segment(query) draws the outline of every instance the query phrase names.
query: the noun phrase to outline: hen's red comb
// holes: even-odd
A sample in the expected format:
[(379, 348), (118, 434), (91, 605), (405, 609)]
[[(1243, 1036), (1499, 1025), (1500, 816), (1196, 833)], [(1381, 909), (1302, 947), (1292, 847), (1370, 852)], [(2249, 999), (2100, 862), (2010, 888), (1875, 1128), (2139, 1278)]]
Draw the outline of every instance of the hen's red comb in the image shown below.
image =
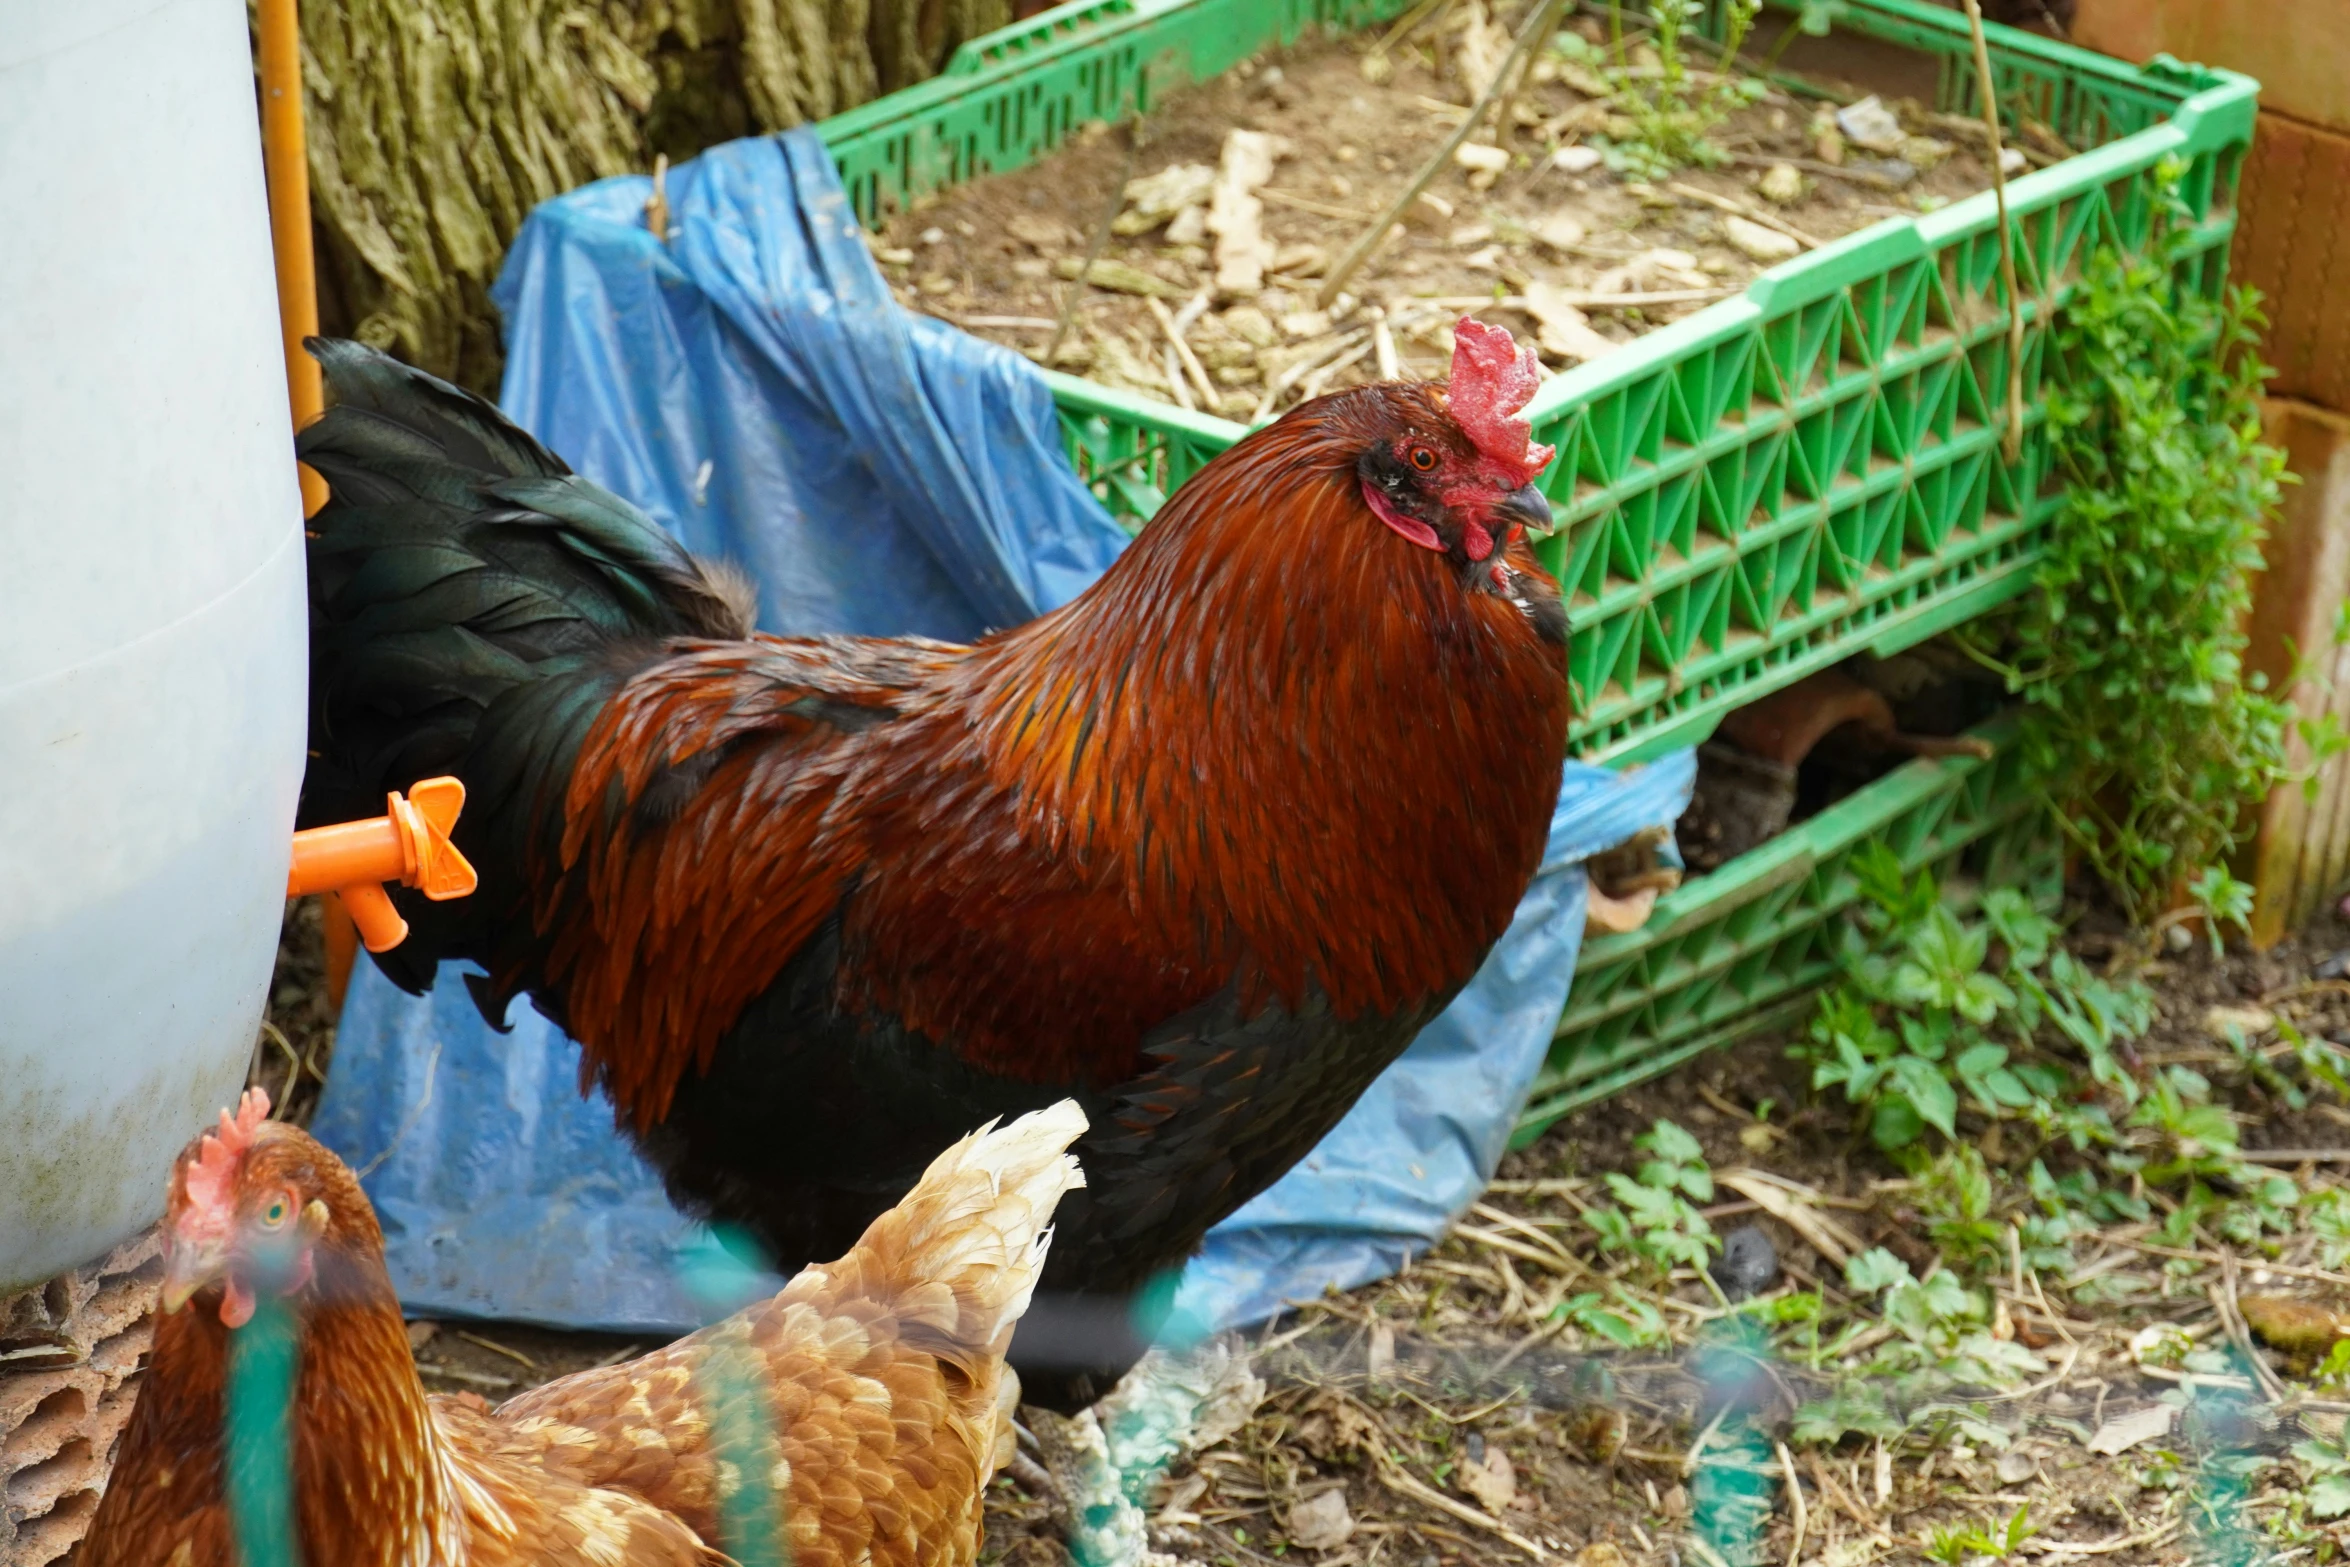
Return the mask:
[(1451, 416), (1485, 457), (1521, 470), (1525, 482), (1550, 462), (1554, 448), (1530, 442), (1530, 422), (1519, 415), (1541, 383), (1535, 349), (1518, 345), (1507, 330), (1463, 316), (1454, 329), (1455, 343), (1447, 395)]
[(217, 1221), (233, 1211), (235, 1180), (242, 1155), (252, 1147), (257, 1131), (268, 1115), (271, 1104), (267, 1093), (258, 1087), (245, 1090), (233, 1119), (227, 1110), (221, 1111), (219, 1131), (206, 1133), (201, 1141), (198, 1156), (187, 1168), (185, 1186), (192, 1211)]

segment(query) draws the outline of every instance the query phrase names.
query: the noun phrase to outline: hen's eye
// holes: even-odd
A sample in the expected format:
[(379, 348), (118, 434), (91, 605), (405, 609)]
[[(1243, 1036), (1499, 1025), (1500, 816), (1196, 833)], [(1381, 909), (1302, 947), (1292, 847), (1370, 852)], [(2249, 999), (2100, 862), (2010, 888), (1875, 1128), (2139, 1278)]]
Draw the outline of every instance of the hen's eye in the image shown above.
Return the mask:
[(1425, 473), (1434, 470), (1438, 463), (1437, 455), (1427, 447), (1415, 446), (1408, 451), (1407, 459), (1415, 470)]
[(283, 1225), (290, 1214), (290, 1203), (285, 1197), (281, 1196), (272, 1200), (262, 1214), (261, 1221), (264, 1226), (273, 1229)]

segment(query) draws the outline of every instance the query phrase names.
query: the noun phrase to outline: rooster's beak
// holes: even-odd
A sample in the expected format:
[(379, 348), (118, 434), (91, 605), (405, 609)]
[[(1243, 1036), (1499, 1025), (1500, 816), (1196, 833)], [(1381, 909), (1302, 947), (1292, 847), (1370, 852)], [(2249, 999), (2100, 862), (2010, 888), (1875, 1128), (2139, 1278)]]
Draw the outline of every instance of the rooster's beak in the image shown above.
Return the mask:
[(177, 1312), (199, 1289), (223, 1276), (227, 1262), (227, 1247), (219, 1242), (191, 1242), (176, 1237), (169, 1245), (165, 1273), (161, 1287), (161, 1307), (165, 1314)]
[(1530, 535), (1547, 535), (1554, 527), (1554, 518), (1550, 503), (1538, 488), (1529, 482), (1502, 499), (1495, 509), (1498, 516), (1516, 524)]

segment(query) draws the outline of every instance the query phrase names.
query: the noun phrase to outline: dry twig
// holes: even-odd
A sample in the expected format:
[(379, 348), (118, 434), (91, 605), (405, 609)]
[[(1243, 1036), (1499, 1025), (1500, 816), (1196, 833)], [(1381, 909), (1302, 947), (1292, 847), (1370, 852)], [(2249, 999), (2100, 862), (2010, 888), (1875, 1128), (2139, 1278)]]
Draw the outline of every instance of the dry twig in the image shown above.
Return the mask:
[(1425, 164), (1386, 211), (1357, 238), (1331, 268), (1316, 296), (1317, 307), (1326, 309), (1401, 216), (1454, 157), (1511, 82), (1513, 73), (1537, 40), (1547, 38), (1554, 27), (1565, 0), (1544, 0), (1520, 31), (1507, 58), (1454, 133)]
[(2004, 459), (2011, 465), (2020, 461), (2024, 419), (2022, 370), (2024, 302), (2020, 292), (2008, 206), (1996, 85), (1991, 72), (1986, 33), (1979, 0), (1963, 0), (1972, 32), (1974, 59), (1980, 86), (1983, 121), (2000, 231), (2001, 277), (2010, 305), (2007, 425), (2003, 446)]

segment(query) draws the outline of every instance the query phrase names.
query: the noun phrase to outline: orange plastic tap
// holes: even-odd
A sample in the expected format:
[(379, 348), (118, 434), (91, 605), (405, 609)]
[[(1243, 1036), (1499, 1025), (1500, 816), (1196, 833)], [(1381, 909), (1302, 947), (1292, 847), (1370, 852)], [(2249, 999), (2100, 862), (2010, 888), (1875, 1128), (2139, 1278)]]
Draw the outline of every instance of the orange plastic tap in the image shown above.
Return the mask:
[(463, 783), (452, 776), (418, 781), (404, 798), (397, 790), (388, 794), (386, 816), (300, 831), (294, 835), (288, 896), (333, 892), (351, 916), (368, 951), (384, 952), (404, 941), (409, 928), (381, 885), (394, 880), (437, 902), (470, 895), (479, 883), (476, 872), (449, 837), (466, 798)]

